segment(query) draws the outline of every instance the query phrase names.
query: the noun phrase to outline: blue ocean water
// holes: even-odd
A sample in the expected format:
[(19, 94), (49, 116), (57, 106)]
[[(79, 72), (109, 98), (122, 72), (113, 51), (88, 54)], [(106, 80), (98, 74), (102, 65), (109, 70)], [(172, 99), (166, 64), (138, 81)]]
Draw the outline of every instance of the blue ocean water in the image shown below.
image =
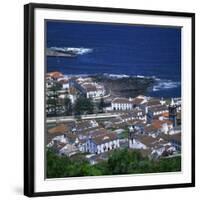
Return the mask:
[(167, 97), (181, 97), (181, 28), (177, 27), (140, 26), (138, 25), (102, 24), (69, 22), (48, 21), (46, 34), (47, 47), (70, 47), (91, 49), (91, 52), (82, 54), (72, 58), (66, 57), (47, 57), (47, 71), (60, 71), (64, 74), (95, 74), (99, 73), (116, 74), (124, 74), (134, 76), (140, 75), (141, 76), (155, 77), (156, 82), (155, 85), (149, 93), (150, 96)]

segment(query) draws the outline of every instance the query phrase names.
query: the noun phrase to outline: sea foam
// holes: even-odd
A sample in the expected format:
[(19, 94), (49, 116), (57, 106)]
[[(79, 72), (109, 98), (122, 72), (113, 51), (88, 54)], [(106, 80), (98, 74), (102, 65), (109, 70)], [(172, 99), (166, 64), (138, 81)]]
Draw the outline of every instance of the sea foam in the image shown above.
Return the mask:
[(155, 81), (157, 81), (157, 82), (153, 87), (153, 89), (151, 90), (155, 91), (166, 90), (174, 88), (178, 88), (176, 87), (180, 86), (181, 83), (179, 82), (168, 80), (164, 80), (160, 79)]
[(81, 48), (75, 47), (50, 47), (50, 49), (57, 51), (65, 52), (65, 53), (69, 52), (73, 53), (77, 55), (82, 55), (90, 53), (94, 50), (90, 48), (79, 47)]

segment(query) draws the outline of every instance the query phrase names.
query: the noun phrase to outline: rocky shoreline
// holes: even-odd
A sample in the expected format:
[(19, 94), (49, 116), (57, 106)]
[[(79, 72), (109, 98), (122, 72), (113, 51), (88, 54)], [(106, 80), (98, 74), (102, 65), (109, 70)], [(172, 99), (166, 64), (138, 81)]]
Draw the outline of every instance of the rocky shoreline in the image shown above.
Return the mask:
[(130, 77), (114, 78), (102, 75), (92, 75), (94, 76), (90, 76), (93, 80), (93, 81), (98, 83), (103, 84), (107, 91), (108, 92), (109, 92), (112, 97), (118, 97), (122, 96), (127, 98), (130, 97), (135, 97), (139, 95), (146, 95), (155, 82), (156, 81), (152, 78), (146, 77)]
[(47, 48), (46, 51), (46, 56), (55, 57), (76, 57), (77, 55), (71, 52), (72, 53), (68, 52), (61, 52), (53, 50), (49, 48)]

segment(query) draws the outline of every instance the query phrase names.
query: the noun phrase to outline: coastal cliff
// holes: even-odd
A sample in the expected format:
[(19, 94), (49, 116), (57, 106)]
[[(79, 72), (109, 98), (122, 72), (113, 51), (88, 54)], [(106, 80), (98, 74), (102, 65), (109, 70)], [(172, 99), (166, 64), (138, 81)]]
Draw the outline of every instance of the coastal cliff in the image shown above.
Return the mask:
[(93, 80), (94, 81), (103, 84), (107, 91), (110, 91), (111, 95), (112, 96), (116, 97), (117, 96), (131, 97), (135, 97), (142, 94), (143, 95), (145, 95), (147, 92), (153, 85), (155, 81), (153, 78), (149, 78), (145, 77), (144, 78), (138, 77), (126, 77), (118, 78), (101, 75), (94, 75), (96, 76), (92, 76)]

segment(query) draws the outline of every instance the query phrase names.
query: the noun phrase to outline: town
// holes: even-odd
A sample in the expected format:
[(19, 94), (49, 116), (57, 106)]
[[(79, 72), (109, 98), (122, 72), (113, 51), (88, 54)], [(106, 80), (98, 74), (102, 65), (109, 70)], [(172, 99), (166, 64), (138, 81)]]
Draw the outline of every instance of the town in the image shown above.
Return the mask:
[(56, 154), (60, 156), (65, 156), (72, 158), (78, 156), (86, 160), (92, 165), (99, 163), (108, 159), (108, 156), (117, 149), (125, 149), (138, 150), (143, 155), (151, 159), (168, 158), (181, 156), (181, 98), (172, 98), (168, 99), (151, 97), (140, 94), (136, 96), (123, 96), (123, 92), (117, 94), (113, 92), (113, 88), (109, 86), (103, 81), (99, 81), (96, 76), (80, 75), (66, 76), (56, 70), (55, 72), (46, 73), (46, 131), (47, 129), (46, 144), (47, 148), (53, 149)]

